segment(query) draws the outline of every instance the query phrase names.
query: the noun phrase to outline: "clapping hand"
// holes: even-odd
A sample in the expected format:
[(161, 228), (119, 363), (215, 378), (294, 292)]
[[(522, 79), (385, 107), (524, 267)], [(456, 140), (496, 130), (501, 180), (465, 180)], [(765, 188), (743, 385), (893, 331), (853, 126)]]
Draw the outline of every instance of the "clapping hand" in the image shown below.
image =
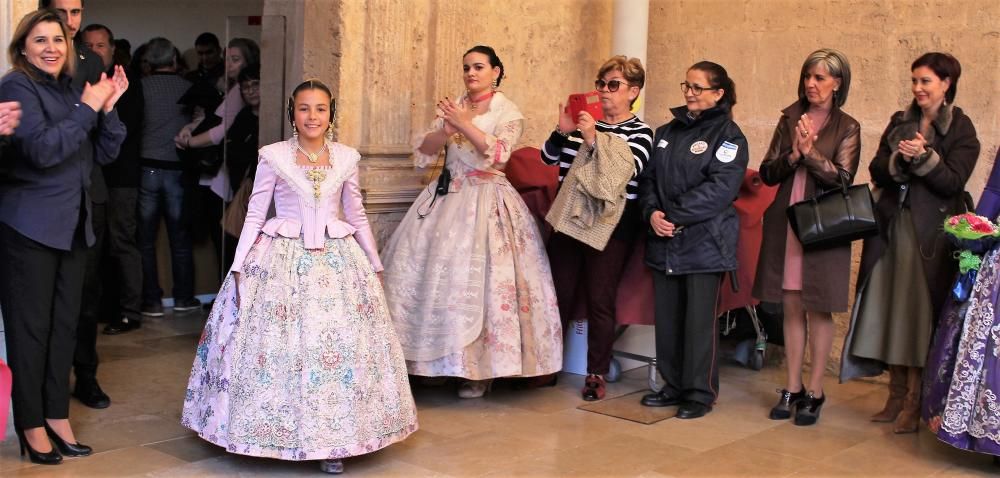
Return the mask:
[(110, 80), (115, 87), (115, 92), (104, 105), (104, 111), (107, 113), (111, 111), (124, 93), (128, 90), (129, 82), (123, 67), (120, 64), (115, 66), (113, 77)]
[(473, 113), (462, 103), (457, 103), (446, 97), (437, 103), (437, 108), (441, 113), (439, 116), (444, 119), (445, 128), (445, 132), (450, 135), (460, 130), (465, 126), (471, 124)]
[(796, 129), (797, 134), (795, 140), (796, 148), (802, 156), (806, 156), (810, 154), (812, 150), (814, 141), (818, 139), (812, 120), (804, 113), (800, 118), (797, 124)]
[(903, 156), (904, 160), (909, 161), (924, 154), (926, 151), (927, 141), (920, 132), (917, 132), (915, 138), (911, 140), (903, 140), (898, 143), (898, 151)]
[(116, 94), (116, 86), (114, 82), (105, 75), (107, 74), (102, 73), (99, 81), (93, 84), (85, 83), (81, 98), (81, 102), (91, 107), (96, 112), (103, 111), (109, 101)]
[(19, 103), (15, 101), (0, 103), (0, 135), (5, 136), (13, 135), (15, 129), (19, 124), (22, 111)]

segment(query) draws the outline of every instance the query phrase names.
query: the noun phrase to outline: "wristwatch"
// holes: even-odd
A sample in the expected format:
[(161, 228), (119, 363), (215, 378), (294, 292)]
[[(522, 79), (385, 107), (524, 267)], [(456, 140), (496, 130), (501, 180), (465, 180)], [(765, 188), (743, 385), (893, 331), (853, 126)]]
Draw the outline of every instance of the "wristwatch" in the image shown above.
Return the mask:
[(554, 130), (556, 133), (565, 138), (569, 138), (570, 134), (571, 133), (565, 133), (560, 130), (558, 123), (554, 129)]

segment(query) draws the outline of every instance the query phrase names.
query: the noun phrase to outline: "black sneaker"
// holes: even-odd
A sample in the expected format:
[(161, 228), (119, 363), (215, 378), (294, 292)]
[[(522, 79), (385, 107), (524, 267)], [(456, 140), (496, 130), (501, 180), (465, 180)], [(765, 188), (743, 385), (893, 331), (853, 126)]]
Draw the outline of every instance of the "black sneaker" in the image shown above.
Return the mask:
[(164, 314), (164, 310), (162, 305), (159, 301), (155, 303), (147, 304), (142, 305), (141, 310), (141, 314), (145, 316), (156, 317), (162, 317)]
[(175, 312), (187, 312), (195, 310), (200, 310), (203, 304), (196, 298), (189, 298), (191, 299), (175, 300), (173, 308)]
[(116, 335), (129, 332), (141, 328), (141, 321), (136, 319), (132, 319), (123, 316), (118, 322), (109, 324), (103, 329), (103, 334), (108, 335)]

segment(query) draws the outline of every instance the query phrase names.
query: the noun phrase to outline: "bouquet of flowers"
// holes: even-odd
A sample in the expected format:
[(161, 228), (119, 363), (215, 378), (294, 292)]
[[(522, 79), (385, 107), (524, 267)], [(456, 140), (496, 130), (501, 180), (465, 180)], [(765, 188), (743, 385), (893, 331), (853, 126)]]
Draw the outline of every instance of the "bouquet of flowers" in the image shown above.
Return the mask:
[(1000, 236), (1000, 227), (992, 222), (988, 218), (970, 213), (965, 213), (949, 217), (944, 224), (944, 229), (958, 249), (954, 255), (959, 262), (959, 269), (960, 275), (952, 290), (953, 297), (962, 303), (967, 300), (975, 282), (977, 274), (982, 262), (982, 255), (994, 246)]

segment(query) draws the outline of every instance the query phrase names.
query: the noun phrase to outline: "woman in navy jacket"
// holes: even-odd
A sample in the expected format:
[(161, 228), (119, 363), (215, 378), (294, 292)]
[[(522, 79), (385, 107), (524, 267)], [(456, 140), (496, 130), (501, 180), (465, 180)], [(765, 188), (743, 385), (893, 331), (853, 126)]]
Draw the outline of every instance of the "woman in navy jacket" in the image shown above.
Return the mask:
[(13, 69), (0, 82), (0, 101), (17, 101), (23, 106), (22, 118), (0, 168), (0, 297), (13, 382), (14, 421), (23, 454), (26, 448), (33, 463), (58, 464), (63, 456), (86, 456), (92, 451), (77, 441), (69, 424), (69, 377), (82, 292), (86, 250), (95, 240), (91, 224), (89, 190), (92, 167), (113, 161), (127, 132), (113, 108), (128, 84), (124, 74), (114, 74), (114, 81), (103, 76), (98, 83), (80, 88), (72, 86), (71, 68), (74, 52), (64, 23), (54, 11), (40, 10), (23, 17), (7, 50)]
[(651, 225), (645, 263), (654, 269), (656, 349), (660, 372), (667, 384), (661, 391), (644, 396), (641, 403), (647, 406), (681, 406), (676, 417), (684, 419), (697, 418), (709, 412), (718, 395), (717, 341), (715, 307), (722, 272), (736, 269), (736, 244), (739, 224), (733, 205), (748, 163), (747, 140), (731, 117), (731, 109), (736, 102), (735, 86), (723, 66), (704, 60), (691, 66), (681, 86), (687, 105), (672, 109), (674, 119), (656, 130), (653, 155), (640, 181), (640, 202), (643, 217)]

